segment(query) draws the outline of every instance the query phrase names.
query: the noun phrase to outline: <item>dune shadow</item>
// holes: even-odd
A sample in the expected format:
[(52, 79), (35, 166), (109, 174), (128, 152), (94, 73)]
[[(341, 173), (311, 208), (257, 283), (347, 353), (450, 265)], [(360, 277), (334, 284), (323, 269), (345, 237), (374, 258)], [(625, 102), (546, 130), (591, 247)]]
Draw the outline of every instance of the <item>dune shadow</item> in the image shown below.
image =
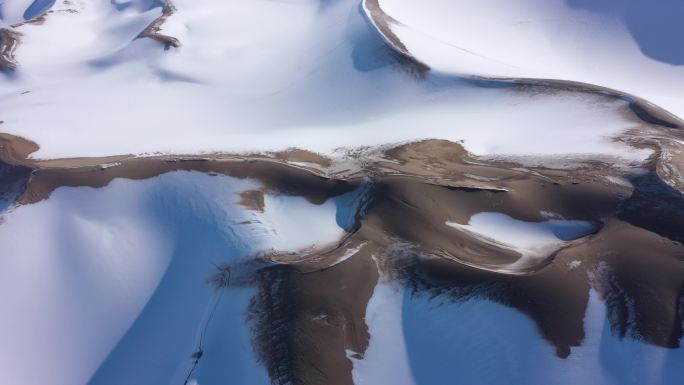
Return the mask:
[(656, 2), (649, 0), (633, 0), (629, 1), (617, 0), (566, 0), (567, 4), (572, 7), (597, 12), (609, 12), (618, 14), (624, 21), (627, 28), (644, 55), (658, 61), (675, 65), (684, 65), (684, 46), (680, 43), (684, 37), (684, 23), (681, 22), (684, 17), (684, 2), (677, 0), (661, 0)]
[(661, 180), (653, 171), (630, 178), (630, 182), (634, 185), (634, 192), (617, 211), (617, 218), (677, 242), (684, 243), (684, 195)]
[(23, 17), (26, 20), (30, 20), (35, 18), (41, 15), (48, 10), (55, 4), (56, 0), (34, 0), (24, 12)]

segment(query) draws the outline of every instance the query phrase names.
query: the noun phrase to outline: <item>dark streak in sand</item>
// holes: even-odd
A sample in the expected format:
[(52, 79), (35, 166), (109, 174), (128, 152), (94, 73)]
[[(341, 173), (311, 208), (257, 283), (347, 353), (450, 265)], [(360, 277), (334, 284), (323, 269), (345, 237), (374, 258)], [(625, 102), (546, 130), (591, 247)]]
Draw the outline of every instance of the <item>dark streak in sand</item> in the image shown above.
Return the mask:
[(169, 17), (171, 17), (177, 10), (172, 0), (164, 0), (164, 4), (162, 8), (162, 14), (143, 30), (138, 36), (138, 38), (150, 38), (164, 44), (167, 49), (170, 47), (178, 48), (181, 44), (179, 40), (175, 37), (164, 34), (160, 32), (163, 25)]
[(14, 56), (14, 53), (20, 41), (20, 34), (12, 29), (6, 28), (0, 28), (0, 71), (5, 70), (14, 71), (17, 67), (17, 63)]

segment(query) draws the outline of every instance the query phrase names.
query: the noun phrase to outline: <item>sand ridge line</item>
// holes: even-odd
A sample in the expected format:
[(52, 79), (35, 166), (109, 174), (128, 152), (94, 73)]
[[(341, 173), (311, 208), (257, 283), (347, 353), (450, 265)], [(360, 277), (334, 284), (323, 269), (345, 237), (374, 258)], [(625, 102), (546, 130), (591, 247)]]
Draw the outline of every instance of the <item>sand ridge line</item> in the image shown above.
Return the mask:
[[(510, 83), (522, 85), (535, 85), (546, 86), (573, 91), (589, 92), (613, 96), (630, 102), (636, 115), (645, 122), (672, 128), (684, 128), (684, 119), (675, 115), (653, 103), (638, 96), (614, 89), (576, 81), (557, 79), (523, 78), (498, 77), (494, 76), (466, 76), (475, 80)], [(425, 72), (430, 71), (430, 67), (413, 57), (404, 44), (392, 31), (390, 25), (401, 23), (384, 12), (380, 5), (378, 0), (363, 0), (363, 8), (366, 15), (378, 32), (389, 46), (403, 56), (419, 64)]]
[(174, 14), (178, 10), (172, 0), (164, 0), (164, 4), (162, 10), (162, 15), (160, 16), (151, 23), (139, 34), (137, 38), (150, 38), (164, 44), (167, 49), (170, 47), (178, 48), (181, 46), (181, 42), (175, 37), (161, 33), (162, 27), (166, 20)]

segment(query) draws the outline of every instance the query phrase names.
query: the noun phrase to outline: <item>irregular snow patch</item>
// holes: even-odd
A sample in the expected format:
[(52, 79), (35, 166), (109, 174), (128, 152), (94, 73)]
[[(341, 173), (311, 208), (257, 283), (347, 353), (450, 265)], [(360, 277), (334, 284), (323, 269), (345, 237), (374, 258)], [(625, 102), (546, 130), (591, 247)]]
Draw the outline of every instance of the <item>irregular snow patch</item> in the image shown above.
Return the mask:
[(470, 219), (469, 224), (465, 225), (450, 221), (445, 222), (447, 226), (469, 233), (481, 241), (518, 252), (523, 257), (508, 267), (513, 268), (521, 267), (528, 263), (531, 259), (544, 258), (564, 246), (568, 242), (590, 234), (595, 231), (595, 226), (586, 221), (553, 219), (541, 222), (528, 222), (515, 219), (505, 214), (493, 212), (483, 212), (473, 215)]
[(314, 205), (302, 197), (264, 194), (264, 213), (251, 211), (248, 216), (254, 221), (248, 227), (248, 231), (254, 237), (267, 242), (264, 247), (283, 252), (291, 252), (335, 241), (341, 238), (344, 233), (343, 229), (339, 227), (335, 219), (337, 212), (335, 201), (331, 199), (320, 205)]

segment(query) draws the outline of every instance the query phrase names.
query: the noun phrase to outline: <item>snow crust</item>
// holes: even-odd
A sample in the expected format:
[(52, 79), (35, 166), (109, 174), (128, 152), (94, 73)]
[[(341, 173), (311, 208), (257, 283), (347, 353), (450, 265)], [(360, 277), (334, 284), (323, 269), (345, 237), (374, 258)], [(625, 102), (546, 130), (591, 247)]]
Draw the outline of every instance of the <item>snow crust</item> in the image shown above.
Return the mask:
[[(250, 356), (249, 331), (243, 320), (253, 289), (226, 288), (219, 298), (208, 281), (222, 264), (238, 264), (252, 259), (255, 253), (268, 250), (289, 251), (336, 241), (345, 231), (336, 223), (336, 204), (331, 200), (317, 206), (300, 197), (266, 195), (264, 213), (250, 211), (239, 205), (239, 192), (261, 188), (258, 181), (190, 172), (173, 172), (143, 181), (116, 179), (104, 188), (58, 188), (49, 199), (31, 205), (19, 206), (4, 214), (0, 232), (0, 293), (0, 305), (7, 310), (0, 321), (0, 368), (7, 383), (32, 385), (47, 384), (140, 384), (182, 382), (189, 369), (199, 330), (208, 308), (218, 305), (214, 323), (208, 329), (207, 341), (215, 336), (207, 351), (208, 361), (198, 373), (199, 382), (219, 376), (222, 370), (230, 370), (238, 383), (250, 384), (269, 383), (264, 369)], [(234, 367), (214, 361), (221, 358), (234, 362)], [(218, 350), (212, 359), (210, 349)]]
[(128, 7), (119, 2), (74, 0), (69, 4), (59, 0), (42, 24), (27, 24), (17, 28), (23, 39), (15, 54), (20, 65), (16, 74), (0, 78), (0, 113), (4, 131), (36, 141), (41, 147), (34, 158), (163, 153), (252, 152), (298, 147), (331, 155), (339, 147), (370, 146), (432, 138), (462, 141), (468, 150), (481, 155), (521, 154), (526, 155), (612, 155), (640, 161), (651, 153), (647, 150), (634, 150), (609, 139), (636, 124), (625, 115), (627, 103), (590, 95), (565, 92), (549, 94), (528, 93), (502, 85), (474, 82), (457, 77), (429, 75), (423, 82), (396, 68), (393, 53), (366, 19), (358, 0), (278, 2), (262, 0), (174, 0), (178, 11), (167, 19), (160, 32), (179, 38), (183, 46), (166, 50), (158, 41), (134, 38), (162, 12), (160, 7), (141, 2)]

